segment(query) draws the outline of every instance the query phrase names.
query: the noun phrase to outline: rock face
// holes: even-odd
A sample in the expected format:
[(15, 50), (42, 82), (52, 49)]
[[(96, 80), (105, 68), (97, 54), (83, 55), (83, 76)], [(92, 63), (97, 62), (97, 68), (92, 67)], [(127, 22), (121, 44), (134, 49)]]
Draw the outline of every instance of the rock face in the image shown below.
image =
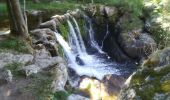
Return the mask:
[(26, 65), (32, 62), (33, 60), (33, 56), (29, 54), (26, 54), (14, 55), (10, 53), (0, 53), (0, 65), (1, 63), (0, 68), (2, 68), (7, 65), (15, 62), (21, 63), (22, 65)]
[(156, 52), (150, 56), (148, 60), (145, 61), (141, 67), (141, 69), (137, 70), (129, 79), (128, 78), (129, 82), (126, 82), (126, 86), (124, 88), (121, 92), (119, 98), (119, 100), (127, 100), (131, 99), (144, 100), (142, 99), (151, 100), (169, 100), (170, 96), (170, 48), (166, 48), (166, 49), (159, 51)]

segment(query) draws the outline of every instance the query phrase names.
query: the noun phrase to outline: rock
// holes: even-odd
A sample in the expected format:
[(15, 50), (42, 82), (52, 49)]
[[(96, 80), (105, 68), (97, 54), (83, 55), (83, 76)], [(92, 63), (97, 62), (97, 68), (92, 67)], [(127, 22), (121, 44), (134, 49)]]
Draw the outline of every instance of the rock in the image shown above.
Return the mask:
[(41, 71), (41, 70), (37, 65), (33, 64), (34, 65), (29, 65), (24, 67), (20, 69), (21, 72), (27, 76), (29, 76), (33, 74), (35, 74)]
[(43, 49), (44, 50), (40, 50), (36, 52), (34, 59), (34, 63), (33, 63), (30, 65), (24, 67), (20, 69), (22, 73), (23, 73), (27, 76), (31, 75), (31, 74), (40, 72), (41, 70), (55, 66), (60, 63), (63, 64), (65, 63), (64, 59), (61, 59), (63, 58), (56, 56), (58, 57), (51, 57), (49, 53), (45, 50)]
[(116, 8), (114, 7), (105, 6), (104, 9), (104, 11), (107, 17), (110, 17), (116, 14), (118, 13), (116, 12), (118, 12)]
[(170, 98), (170, 94), (165, 94), (155, 93), (153, 100), (169, 100)]
[(155, 54), (150, 55), (148, 59), (143, 63), (143, 67), (148, 66), (146, 67), (155, 68), (156, 71), (156, 69), (159, 70), (157, 69), (161, 70), (160, 66), (161, 67), (164, 69), (163, 66), (169, 65), (170, 63), (170, 48), (166, 48), (161, 51), (159, 50), (154, 53)]
[[(80, 90), (81, 90), (86, 93), (89, 94), (91, 99), (94, 100), (101, 100), (99, 99), (104, 100), (116, 100), (117, 98), (117, 92), (116, 94), (114, 90), (114, 92), (112, 91), (108, 91), (110, 87), (104, 83), (99, 81), (99, 80), (89, 78), (85, 77), (80, 83), (80, 87), (79, 85)], [(95, 90), (95, 94), (94, 92)], [(110, 92), (112, 93), (109, 93)]]
[(12, 74), (10, 70), (3, 70), (5, 71), (1, 71), (0, 74), (0, 85), (3, 84), (10, 82), (12, 82), (13, 75)]
[(33, 37), (35, 46), (33, 47), (38, 47), (35, 45), (42, 44), (43, 44), (45, 48), (49, 51), (52, 56), (57, 56), (58, 54), (58, 49), (56, 48), (57, 44), (56, 43), (56, 39), (54, 35), (54, 31), (50, 30), (52, 29), (45, 28), (43, 29), (36, 29), (32, 31), (31, 32), (34, 38)]
[[(128, 79), (129, 83), (122, 89), (120, 94), (119, 96), (119, 100), (126, 100), (133, 99), (144, 100), (142, 99), (151, 100), (168, 100), (170, 97), (169, 92), (170, 94), (170, 59), (169, 61), (170, 53), (170, 48), (165, 48), (167, 49), (160, 50), (149, 56), (148, 61), (147, 59), (141, 67), (141, 69), (139, 69), (132, 75), (130, 79)], [(158, 70), (155, 70), (156, 69)]]
[(65, 64), (61, 63), (59, 63), (59, 64), (55, 66), (52, 70), (53, 75), (54, 73), (54, 78), (52, 83), (52, 87), (54, 92), (57, 91), (63, 91), (64, 89), (64, 87), (68, 79), (68, 77), (67, 68)]
[(8, 64), (11, 64), (15, 62), (21, 63), (22, 65), (26, 65), (32, 62), (33, 60), (33, 56), (30, 54), (24, 54), (16, 55), (9, 53), (0, 53), (0, 65), (1, 63), (0, 68), (2, 68)]
[[(36, 29), (31, 31), (31, 33), (36, 40), (37, 41), (44, 43), (48, 43), (48, 37), (50, 36), (54, 37), (54, 32), (51, 30), (47, 28), (42, 28), (44, 29)], [(54, 38), (54, 40), (55, 40), (55, 39)]]
[(110, 95), (114, 94), (118, 95), (120, 91), (124, 84), (125, 80), (123, 77), (115, 75), (107, 75), (107, 77), (106, 75), (102, 81), (106, 88), (106, 90)]
[(66, 99), (69, 100), (90, 100), (90, 99), (76, 94), (72, 94)]
[(142, 31), (143, 23), (138, 17), (134, 17), (132, 13), (126, 12), (119, 20), (116, 25), (116, 32), (120, 34), (117, 34), (118, 38), (118, 42), (120, 45), (120, 46), (127, 56), (131, 58), (139, 58), (144, 57), (149, 55), (154, 51), (155, 51), (157, 47), (156, 43), (152, 37), (147, 33)]
[(120, 45), (129, 57), (134, 58), (139, 58), (147, 56), (156, 50), (157, 46), (155, 42), (151, 37), (151, 36), (146, 33), (143, 33), (138, 30), (135, 31), (127, 33), (121, 33), (119, 37), (119, 41), (117, 41), (121, 44)]
[(57, 26), (61, 23), (56, 19), (52, 19), (52, 20), (42, 23), (38, 26), (41, 28), (48, 28), (52, 30), (52, 31), (56, 31)]

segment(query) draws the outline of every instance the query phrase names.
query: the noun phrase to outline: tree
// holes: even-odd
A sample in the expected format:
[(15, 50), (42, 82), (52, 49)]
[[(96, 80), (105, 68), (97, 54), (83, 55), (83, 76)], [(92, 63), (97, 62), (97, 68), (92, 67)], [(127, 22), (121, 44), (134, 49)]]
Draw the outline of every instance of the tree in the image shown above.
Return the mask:
[(23, 37), (27, 38), (29, 37), (28, 30), (26, 23), (26, 20), (25, 20), (22, 12), (21, 9), (20, 5), (19, 0), (6, 0), (7, 5), (9, 14), (10, 23), (11, 33), (23, 36)]

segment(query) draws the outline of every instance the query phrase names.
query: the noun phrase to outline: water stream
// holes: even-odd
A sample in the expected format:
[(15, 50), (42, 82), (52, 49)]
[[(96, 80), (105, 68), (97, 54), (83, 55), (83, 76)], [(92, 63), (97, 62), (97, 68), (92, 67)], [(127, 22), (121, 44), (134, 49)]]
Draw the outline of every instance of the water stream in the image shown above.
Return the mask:
[[(95, 77), (101, 80), (105, 75), (111, 74), (120, 75), (127, 74), (129, 73), (128, 68), (126, 64), (121, 64), (111, 60), (102, 50), (98, 45), (94, 38), (94, 33), (91, 20), (90, 19), (86, 17), (85, 22), (86, 20), (89, 26), (88, 30), (87, 35), (89, 35), (89, 39), (91, 47), (92, 48), (87, 48), (85, 44), (81, 35), (80, 29), (78, 24), (75, 18), (71, 18), (73, 19), (66, 21), (68, 22), (69, 30), (70, 30), (68, 33), (69, 42), (68, 42), (65, 40), (64, 39), (60, 33), (55, 32), (55, 37), (56, 35), (57, 40), (64, 50), (64, 52), (67, 58), (68, 66), (72, 69), (79, 75), (81, 76), (84, 75), (91, 77)], [(89, 49), (90, 49), (93, 48), (95, 48), (97, 52), (92, 54), (86, 51)]]

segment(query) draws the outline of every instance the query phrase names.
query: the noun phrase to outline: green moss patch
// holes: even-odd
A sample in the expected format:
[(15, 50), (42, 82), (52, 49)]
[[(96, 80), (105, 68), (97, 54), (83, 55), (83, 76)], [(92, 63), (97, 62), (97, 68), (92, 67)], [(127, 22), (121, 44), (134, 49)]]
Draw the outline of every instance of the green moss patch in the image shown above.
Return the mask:
[(1, 40), (0, 43), (0, 51), (2, 52), (3, 50), (3, 52), (7, 50), (11, 50), (24, 53), (28, 53), (29, 52), (28, 47), (26, 43), (27, 42), (25, 42), (20, 39), (16, 37), (11, 37), (13, 38), (8, 38), (4, 40)]

